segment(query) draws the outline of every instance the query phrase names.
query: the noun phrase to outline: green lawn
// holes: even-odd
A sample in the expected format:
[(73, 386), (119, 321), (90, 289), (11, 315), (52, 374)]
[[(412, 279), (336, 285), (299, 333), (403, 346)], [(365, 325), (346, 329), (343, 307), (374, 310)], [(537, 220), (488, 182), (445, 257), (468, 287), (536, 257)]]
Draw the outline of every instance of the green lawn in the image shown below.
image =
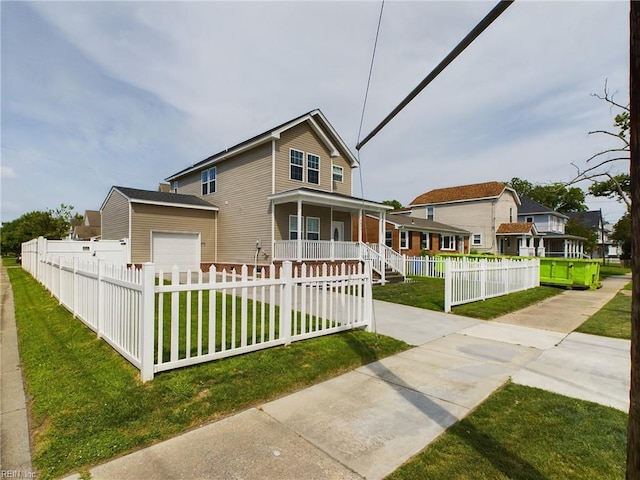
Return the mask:
[(618, 410), (528, 387), (508, 383), (464, 419), (450, 428), (431, 445), (389, 476), (388, 480), (439, 479), (454, 480), (496, 479), (529, 480), (558, 479), (622, 479), (625, 473), (627, 415)]
[[(373, 295), (374, 299), (403, 304), (436, 311), (444, 312), (444, 280), (435, 278), (415, 277), (412, 282), (406, 283), (388, 284), (383, 286), (377, 285), (373, 287)], [(480, 319), (489, 320), (520, 309), (561, 293), (563, 289), (545, 286), (535, 288), (485, 300), (452, 307), (452, 313)]]
[(606, 278), (610, 276), (623, 275), (631, 272), (631, 269), (627, 267), (623, 267), (619, 265), (614, 265), (609, 264), (605, 265), (600, 265), (600, 279)]
[[(592, 316), (575, 331), (584, 333), (631, 340), (631, 313), (632, 295), (620, 292), (601, 309)], [(624, 289), (624, 291), (631, 291), (631, 282)]]
[(408, 348), (404, 342), (358, 330), (314, 339), (159, 374), (152, 382), (141, 384), (138, 371), (78, 320), (74, 318), (29, 275), (19, 267), (7, 270), (13, 286), (20, 348), (30, 407), (34, 465), (41, 478), (53, 478), (151, 444), (207, 422), (308, 386)]

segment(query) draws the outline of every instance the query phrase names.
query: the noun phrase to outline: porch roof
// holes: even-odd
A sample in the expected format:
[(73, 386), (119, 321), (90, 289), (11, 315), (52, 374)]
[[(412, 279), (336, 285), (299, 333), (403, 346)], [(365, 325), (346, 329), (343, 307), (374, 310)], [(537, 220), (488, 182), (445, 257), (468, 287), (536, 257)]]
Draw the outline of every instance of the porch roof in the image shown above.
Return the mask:
[(272, 194), (267, 197), (275, 205), (300, 201), (307, 204), (311, 204), (329, 207), (345, 208), (351, 210), (363, 210), (377, 212), (383, 212), (393, 210), (391, 206), (376, 202), (333, 192), (327, 192), (304, 187), (296, 189)]
[(386, 216), (386, 222), (391, 224), (399, 229), (417, 231), (421, 231), (433, 233), (449, 233), (458, 234), (466, 236), (470, 236), (471, 232), (460, 228), (422, 218), (413, 217), (403, 214), (396, 214), (395, 212)]
[(534, 223), (530, 222), (520, 222), (516, 223), (501, 223), (496, 231), (497, 235), (521, 235), (540, 236), (536, 228)]

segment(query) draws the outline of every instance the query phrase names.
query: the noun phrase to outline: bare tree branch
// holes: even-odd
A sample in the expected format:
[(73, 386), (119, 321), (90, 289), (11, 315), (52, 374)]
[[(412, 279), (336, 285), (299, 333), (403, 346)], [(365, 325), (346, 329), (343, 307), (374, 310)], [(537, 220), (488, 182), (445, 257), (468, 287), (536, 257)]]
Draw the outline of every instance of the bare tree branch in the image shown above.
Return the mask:
[(588, 132), (589, 135), (598, 133), (608, 135), (616, 138), (621, 140), (625, 143), (627, 151), (630, 145), (628, 140), (624, 137), (619, 134), (615, 134), (615, 133), (604, 130), (595, 130), (597, 131), (592, 131)]

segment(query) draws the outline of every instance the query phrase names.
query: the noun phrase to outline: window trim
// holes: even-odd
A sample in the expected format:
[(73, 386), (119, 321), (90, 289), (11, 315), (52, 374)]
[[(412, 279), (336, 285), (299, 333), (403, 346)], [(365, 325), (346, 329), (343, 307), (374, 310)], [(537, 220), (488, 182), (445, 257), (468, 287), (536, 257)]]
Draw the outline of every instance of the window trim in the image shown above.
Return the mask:
[[(309, 217), (305, 217), (305, 224), (306, 230), (304, 233), (304, 238), (307, 240), (320, 240), (321, 221), (319, 217), (313, 217), (307, 216)], [(311, 231), (309, 223), (309, 220), (317, 220), (317, 231)], [(309, 234), (317, 234), (317, 238), (309, 238)]]
[[(439, 249), (443, 251), (456, 251), (456, 236), (454, 235), (444, 235), (440, 235)], [(448, 247), (444, 247), (444, 238), (449, 239), (450, 246)]]
[[(304, 182), (305, 174), (304, 176), (305, 162), (305, 152), (290, 147), (289, 160), (289, 176), (290, 180)], [(300, 168), (300, 178), (294, 178), (292, 174), (294, 166), (296, 169)], [(300, 164), (293, 163), (294, 157), (294, 152), (300, 154)]]
[(526, 216), (525, 219), (525, 223), (534, 223), (534, 217), (532, 216)]
[(390, 248), (394, 247), (393, 246), (393, 231), (391, 230), (385, 230), (385, 245)]
[(405, 250), (409, 249), (409, 233), (411, 232), (404, 230), (400, 230), (400, 244), (399, 246), (400, 250)]
[(435, 221), (435, 207), (433, 206), (428, 206), (426, 207), (425, 218), (428, 220)]
[[(332, 181), (340, 183), (344, 183), (344, 169), (342, 166), (338, 165), (332, 164)], [(336, 169), (339, 169), (339, 179), (336, 179)]]
[[(320, 185), (320, 165), (321, 161), (320, 156), (312, 153), (306, 152), (306, 168), (307, 170), (306, 175), (306, 179), (307, 183), (315, 185)], [(310, 157), (315, 157), (317, 160), (317, 168), (312, 168), (310, 165)], [(317, 172), (317, 182), (312, 182), (310, 179), (310, 172)]]
[(177, 194), (178, 192), (178, 181), (174, 181), (172, 185), (172, 193)]
[(208, 195), (216, 192), (217, 188), (217, 167), (215, 166), (201, 171), (201, 192), (202, 196)]
[[(289, 240), (298, 240), (299, 230), (297, 223), (298, 216), (296, 215), (289, 215), (289, 219), (288, 228), (289, 232), (288, 237)], [(292, 220), (294, 220), (295, 225), (295, 229), (292, 229)], [(294, 237), (293, 238), (292, 234), (294, 231), (296, 236)]]
[[(471, 237), (471, 240), (472, 246), (482, 246), (483, 244), (483, 234), (481, 233), (473, 233)], [(479, 241), (477, 243), (476, 241), (476, 237), (478, 237)]]

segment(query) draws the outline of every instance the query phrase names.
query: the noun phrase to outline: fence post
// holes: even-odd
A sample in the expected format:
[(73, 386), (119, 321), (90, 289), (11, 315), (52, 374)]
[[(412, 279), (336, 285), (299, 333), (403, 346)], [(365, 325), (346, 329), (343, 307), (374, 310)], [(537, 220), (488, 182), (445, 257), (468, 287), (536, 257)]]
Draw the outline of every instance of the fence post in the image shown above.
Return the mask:
[(282, 270), (281, 279), (284, 281), (280, 308), (280, 335), (285, 345), (289, 345), (291, 342), (291, 326), (292, 304), (293, 277), (292, 274), (292, 263), (289, 261), (284, 261), (282, 265)]
[(452, 290), (452, 282), (451, 263), (451, 259), (445, 257), (444, 264), (444, 282), (445, 280), (444, 292), (445, 300), (444, 298), (445, 307), (444, 311), (447, 313), (451, 312)]
[(141, 379), (143, 383), (153, 379), (154, 375), (154, 318), (155, 314), (154, 310), (155, 302), (155, 267), (153, 263), (144, 263), (142, 270), (142, 298), (140, 304), (140, 349)]
[(77, 257), (73, 257), (73, 291), (72, 289), (73, 301), (72, 305), (73, 313), (73, 317), (77, 319), (78, 305), (78, 293), (79, 287), (78, 268), (78, 264), (79, 260)]
[(488, 264), (487, 260), (483, 258), (484, 259), (480, 259), (479, 265), (480, 271), (480, 276), (479, 274), (480, 282), (480, 296), (483, 301), (486, 299), (486, 292), (487, 274)]
[(104, 320), (104, 311), (105, 307), (104, 296), (104, 285), (105, 265), (105, 261), (102, 259), (98, 259), (98, 285), (97, 308), (97, 312), (96, 329), (98, 338), (102, 338), (102, 332)]
[(366, 277), (364, 287), (364, 319), (362, 319), (367, 322), (366, 332), (373, 332), (374, 330), (373, 308), (372, 287), (372, 261), (368, 259), (365, 263), (365, 271)]

